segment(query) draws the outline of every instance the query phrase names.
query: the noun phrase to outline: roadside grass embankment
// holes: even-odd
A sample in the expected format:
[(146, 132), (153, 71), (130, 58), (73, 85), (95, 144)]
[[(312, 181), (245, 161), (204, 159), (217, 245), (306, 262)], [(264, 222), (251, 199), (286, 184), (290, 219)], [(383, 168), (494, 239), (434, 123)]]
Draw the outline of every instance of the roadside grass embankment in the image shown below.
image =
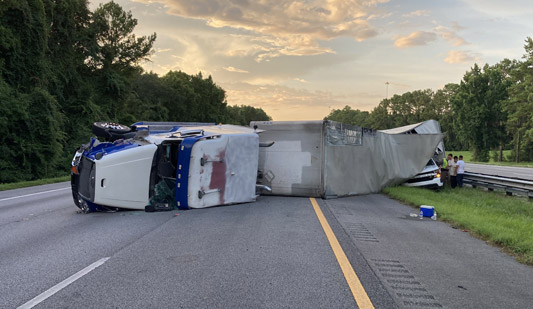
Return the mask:
[[(491, 157), (489, 162), (481, 162), (473, 160), (473, 151), (464, 151), (450, 150), (446, 150), (446, 154), (452, 153), (455, 156), (463, 155), (463, 158), (466, 163), (472, 163), (481, 164), (494, 165), (507, 166), (524, 167), (528, 167), (533, 168), (533, 162), (521, 162), (517, 163), (513, 161), (503, 161), (501, 162), (493, 160), (492, 155), (493, 152), (491, 152)], [(511, 150), (504, 150), (503, 153), (504, 160), (511, 155)]]
[(64, 176), (52, 178), (42, 179), (30, 181), (17, 182), (13, 183), (1, 183), (0, 186), (0, 191), (10, 190), (15, 189), (28, 187), (55, 183), (67, 181), (70, 181), (70, 175), (66, 176)]
[(497, 192), (489, 192), (471, 188), (454, 189), (446, 188), (437, 192), (425, 189), (399, 186), (384, 189), (383, 192), (395, 199), (416, 207), (423, 205), (433, 205), (438, 213), (438, 219), (446, 222), (457, 228), (465, 230), (475, 236), (501, 248), (522, 263), (533, 266), (533, 203), (523, 198), (509, 197)]

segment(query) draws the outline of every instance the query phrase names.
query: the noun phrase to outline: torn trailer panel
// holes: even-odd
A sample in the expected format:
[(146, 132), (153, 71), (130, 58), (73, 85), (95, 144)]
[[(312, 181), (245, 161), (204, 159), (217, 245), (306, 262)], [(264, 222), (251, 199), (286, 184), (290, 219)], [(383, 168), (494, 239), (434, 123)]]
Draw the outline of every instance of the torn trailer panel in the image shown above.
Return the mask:
[[(386, 130), (380, 130), (380, 132), (391, 134), (438, 134), (442, 133), (439, 121), (433, 120), (429, 120), (414, 124)], [(432, 157), (436, 161), (438, 165), (442, 165), (445, 155), (445, 149), (443, 139), (438, 144)]]
[(390, 134), (327, 120), (325, 121), (276, 122), (251, 122), (250, 126), (265, 130), (260, 136), (260, 142), (273, 141), (273, 147), (261, 148), (259, 154), (259, 169), (262, 176), (257, 182), (271, 187), (273, 195), (304, 196), (322, 197), (327, 198), (379, 192), (384, 187), (401, 183), (419, 173), (432, 155), (443, 134)]

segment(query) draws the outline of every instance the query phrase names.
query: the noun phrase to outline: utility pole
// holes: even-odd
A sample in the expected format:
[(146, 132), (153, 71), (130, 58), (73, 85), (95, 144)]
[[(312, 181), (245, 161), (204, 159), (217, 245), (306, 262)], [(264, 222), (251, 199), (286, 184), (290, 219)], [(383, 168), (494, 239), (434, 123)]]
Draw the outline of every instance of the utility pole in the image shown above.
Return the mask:
[(390, 83), (387, 81), (386, 83), (385, 81), (386, 89), (386, 99), (388, 99), (388, 87)]

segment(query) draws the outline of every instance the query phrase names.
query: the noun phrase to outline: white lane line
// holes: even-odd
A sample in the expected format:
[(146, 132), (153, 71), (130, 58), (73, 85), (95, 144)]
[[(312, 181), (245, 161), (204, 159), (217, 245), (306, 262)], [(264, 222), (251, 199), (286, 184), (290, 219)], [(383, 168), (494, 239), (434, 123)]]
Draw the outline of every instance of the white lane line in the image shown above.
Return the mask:
[(42, 194), (59, 191), (69, 189), (71, 189), (71, 187), (66, 187), (68, 188), (64, 188), (51, 190), (35, 193), (18, 196), (11, 197), (2, 199), (0, 199), (0, 202), (14, 199), (20, 198), (37, 195)]
[(111, 257), (107, 257), (99, 260), (90, 265), (68, 278), (61, 282), (29, 301), (17, 308), (20, 309), (27, 309), (32, 308), (48, 298), (61, 290), (82, 277), (103, 264)]

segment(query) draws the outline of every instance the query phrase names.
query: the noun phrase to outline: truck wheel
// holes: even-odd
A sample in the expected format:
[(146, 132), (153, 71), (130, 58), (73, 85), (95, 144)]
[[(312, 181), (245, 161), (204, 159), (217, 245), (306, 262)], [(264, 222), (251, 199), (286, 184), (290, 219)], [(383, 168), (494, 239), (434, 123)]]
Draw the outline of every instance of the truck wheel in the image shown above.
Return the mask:
[(131, 131), (131, 128), (127, 126), (116, 123), (110, 122), (94, 122), (93, 125), (92, 131), (96, 136), (101, 137), (107, 138), (111, 136), (111, 134), (123, 134), (127, 133)]
[(78, 193), (72, 192), (73, 199), (75, 204), (78, 208), (82, 209), (81, 205), (80, 205)]

